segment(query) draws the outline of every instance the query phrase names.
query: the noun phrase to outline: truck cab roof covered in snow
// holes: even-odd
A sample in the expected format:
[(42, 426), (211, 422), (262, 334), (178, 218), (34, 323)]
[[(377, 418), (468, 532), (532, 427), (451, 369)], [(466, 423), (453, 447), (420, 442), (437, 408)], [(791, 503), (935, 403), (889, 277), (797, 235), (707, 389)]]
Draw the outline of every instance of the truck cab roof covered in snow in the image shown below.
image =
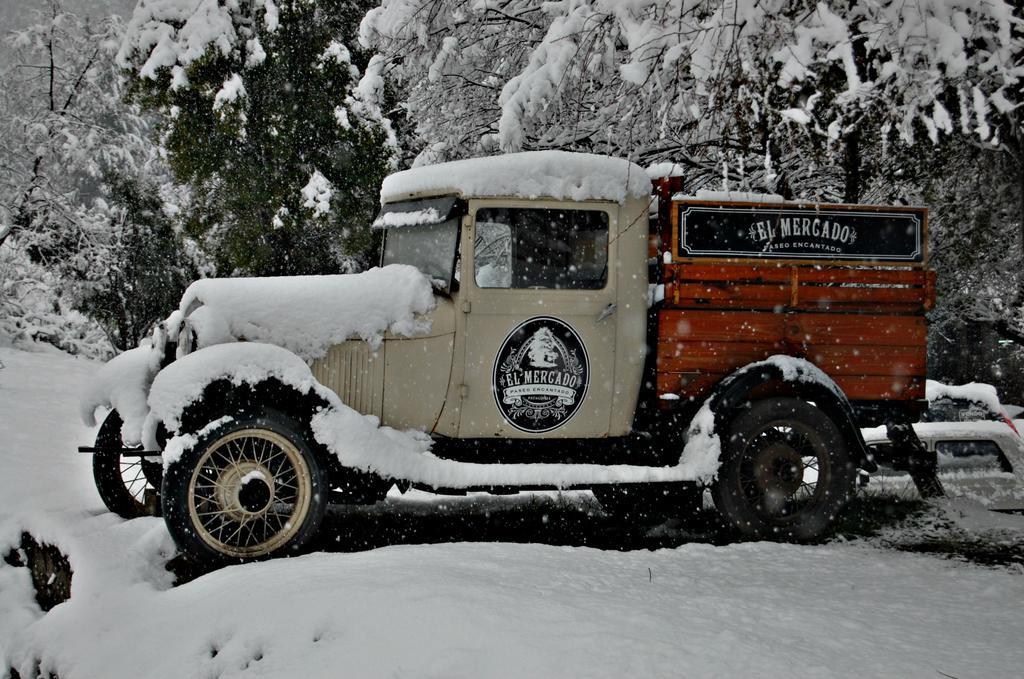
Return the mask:
[(629, 198), (646, 198), (651, 192), (650, 178), (642, 167), (624, 159), (588, 154), (557, 151), (535, 151), (455, 161), (411, 169), (392, 174), (384, 180), (381, 190), (381, 203), (389, 203), (423, 197), (450, 194), (465, 198), (502, 197), (525, 199), (544, 198), (576, 202), (591, 201), (612, 201), (623, 204)]

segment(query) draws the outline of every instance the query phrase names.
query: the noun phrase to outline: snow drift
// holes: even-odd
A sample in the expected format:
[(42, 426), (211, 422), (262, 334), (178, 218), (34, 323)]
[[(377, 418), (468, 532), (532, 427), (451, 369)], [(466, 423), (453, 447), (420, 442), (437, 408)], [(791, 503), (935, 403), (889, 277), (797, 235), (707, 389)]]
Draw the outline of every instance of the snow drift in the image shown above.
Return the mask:
[[(675, 676), (685, 667), (693, 676), (854, 677), (1017, 676), (1024, 659), (1019, 637), (1024, 580), (1009, 568), (982, 568), (954, 559), (894, 552), (863, 540), (814, 547), (760, 543), (719, 546), (669, 541), (670, 549), (602, 550), (565, 544), (472, 543), (474, 526), (500, 527), (527, 516), (536, 519), (540, 540), (551, 539), (540, 518), (577, 504), (581, 531), (600, 529), (599, 512), (587, 492), (522, 498), (444, 498), (455, 544), (399, 544), (357, 553), (324, 553), (225, 568), (175, 588), (165, 566), (175, 549), (161, 519), (124, 520), (104, 510), (90, 479), (88, 458), (68, 451), (91, 434), (74, 419), (74, 407), (66, 397), (95, 379), (95, 364), (62, 356), (24, 353), (0, 347), (0, 429), (9, 445), (0, 482), (0, 553), (16, 545), (24, 529), (69, 555), (75, 571), (71, 599), (45, 615), (35, 603), (27, 571), (0, 561), (0, 667), (29, 676), (176, 679), (200, 676), (333, 677), (341, 666), (357, 677)], [(969, 537), (1005, 526), (1006, 540), (1020, 539), (1024, 519), (946, 502), (934, 525), (965, 526)], [(364, 512), (386, 512), (411, 519), (436, 501), (411, 495)], [(425, 509), (444, 514), (435, 503)]]

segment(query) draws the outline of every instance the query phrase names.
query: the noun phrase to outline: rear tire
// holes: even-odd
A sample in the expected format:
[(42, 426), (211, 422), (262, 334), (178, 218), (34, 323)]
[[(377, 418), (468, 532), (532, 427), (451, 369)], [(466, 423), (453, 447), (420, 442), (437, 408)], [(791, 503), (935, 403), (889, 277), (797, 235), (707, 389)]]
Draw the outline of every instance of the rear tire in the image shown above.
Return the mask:
[(169, 466), (163, 480), (163, 510), (168, 529), (179, 549), (191, 559), (203, 563), (236, 563), (298, 554), (317, 533), (328, 505), (330, 488), (325, 467), (306, 441), (303, 429), (287, 416), (269, 409), (260, 409), (237, 415), (231, 420), (199, 436), (195, 445)]
[(723, 442), (723, 458), (716, 483), (711, 487), (714, 504), (726, 522), (746, 538), (801, 542), (818, 540), (829, 532), (834, 518), (847, 500), (856, 475), (847, 444), (836, 424), (818, 408), (798, 398), (778, 397), (755, 401), (733, 421)]

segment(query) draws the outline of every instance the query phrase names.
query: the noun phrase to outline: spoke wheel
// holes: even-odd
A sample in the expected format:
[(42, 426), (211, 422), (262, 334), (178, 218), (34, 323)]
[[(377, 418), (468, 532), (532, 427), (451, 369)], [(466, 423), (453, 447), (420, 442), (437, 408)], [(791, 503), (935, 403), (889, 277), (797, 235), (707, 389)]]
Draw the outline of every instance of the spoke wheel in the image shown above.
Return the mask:
[[(98, 491), (106, 507), (111, 511), (125, 518), (158, 515), (160, 478), (162, 474), (161, 464), (138, 457), (128, 456), (115, 452), (104, 452), (93, 454), (93, 476)], [(111, 411), (102, 423), (96, 439), (96, 448), (119, 448), (124, 446), (121, 436), (122, 419), (116, 411)]]
[(745, 537), (800, 541), (810, 541), (824, 536), (831, 524), (831, 520), (844, 504), (853, 483), (854, 465), (850, 463), (847, 445), (836, 425), (818, 408), (796, 398), (775, 398), (757, 401), (735, 419), (730, 429), (718, 480), (712, 490), (716, 506), (730, 524), (736, 527)]
[(204, 452), (193, 472), (189, 487), (189, 510), (191, 519), (202, 539), (224, 554), (238, 557), (257, 556), (269, 553), (287, 543), (300, 528), (311, 503), (311, 484), (308, 466), (295, 445), (276, 432), (262, 429), (246, 429), (230, 433), (217, 441)]
[(246, 561), (297, 551), (313, 536), (326, 509), (325, 476), (294, 422), (281, 415), (268, 411), (255, 415), (243, 415), (205, 435), (169, 469), (164, 483), (166, 520), (173, 537), (183, 551), (200, 560), (223, 560)]

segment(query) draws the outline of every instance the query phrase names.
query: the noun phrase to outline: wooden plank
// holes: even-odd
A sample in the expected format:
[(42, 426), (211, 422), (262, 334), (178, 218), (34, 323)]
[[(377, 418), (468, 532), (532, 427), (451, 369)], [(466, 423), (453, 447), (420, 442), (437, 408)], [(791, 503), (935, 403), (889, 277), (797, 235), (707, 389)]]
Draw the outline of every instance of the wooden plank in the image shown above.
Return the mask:
[[(783, 307), (793, 306), (790, 285), (673, 283), (666, 286), (666, 300), (679, 305), (705, 300), (714, 303), (725, 301), (739, 302), (744, 301)], [(925, 288), (853, 287), (827, 287), (800, 285), (797, 292), (798, 303), (795, 307), (825, 307), (833, 305), (855, 306), (876, 304), (896, 304), (915, 305), (924, 308), (927, 297)]]
[(781, 305), (790, 302), (789, 285), (730, 284), (699, 284), (673, 283), (666, 286), (666, 300), (677, 300), (681, 303), (698, 300), (719, 301), (746, 301), (768, 303)]
[(659, 343), (680, 340), (731, 341), (777, 342), (783, 337), (786, 315), (767, 312), (704, 310), (687, 310), (665, 309), (659, 313)]
[(673, 345), (659, 345), (656, 365), (659, 371), (672, 372), (703, 372), (728, 373), (745, 365), (781, 353), (798, 353), (831, 376), (846, 375), (898, 376), (924, 375), (926, 370), (926, 350), (922, 347), (879, 346), (865, 347), (831, 346), (821, 347), (808, 347), (800, 352), (785, 352), (770, 344), (734, 343), (679, 342)]
[(729, 264), (710, 265), (704, 264), (676, 263), (665, 266), (666, 280), (673, 281), (773, 282), (789, 284), (795, 269), (801, 283), (829, 284), (844, 283), (882, 285), (925, 286), (927, 281), (927, 272), (917, 269), (888, 269), (844, 267), (824, 267), (816, 266)]
[(786, 347), (781, 343), (705, 341), (701, 340), (676, 340), (678, 341), (659, 342), (657, 346), (657, 356), (659, 360), (663, 359), (667, 360), (689, 356), (709, 357), (746, 354), (753, 355), (768, 351), (782, 352)]
[(832, 377), (854, 375), (883, 376), (924, 376), (926, 372), (926, 347), (890, 346), (861, 347), (828, 346), (826, 347), (808, 347), (804, 356)]
[(926, 341), (927, 327), (923, 316), (822, 313), (782, 312), (738, 310), (684, 310), (668, 308), (659, 312), (659, 342), (692, 341), (732, 341), (778, 343), (785, 338), (796, 343), (856, 345), (923, 346)]
[(684, 398), (704, 398), (710, 391), (725, 375), (715, 374), (691, 374), (669, 373), (658, 373), (656, 381), (657, 394), (676, 394)]
[(927, 325), (924, 316), (874, 315), (827, 314), (798, 313), (786, 315), (786, 334), (794, 341), (816, 345), (861, 345), (915, 346), (924, 350), (927, 339)]
[(875, 376), (838, 376), (834, 378), (837, 384), (850, 400), (882, 400), (886, 399), (901, 400), (921, 399), (925, 397), (925, 379), (921, 377), (896, 377), (890, 378)]
[(696, 350), (693, 344), (686, 344), (678, 355), (660, 355), (655, 359), (658, 372), (701, 372), (727, 374), (747, 364), (762, 360), (780, 352), (767, 345), (750, 345), (741, 349), (728, 345), (718, 345), (722, 348), (721, 352)]
[[(835, 376), (835, 381), (850, 400), (912, 400), (925, 398), (925, 381), (923, 377), (909, 376), (884, 377), (880, 376)], [(724, 378), (726, 374), (709, 373), (691, 374), (667, 373), (658, 373), (656, 384), (657, 394), (678, 394), (682, 399), (701, 400), (707, 397), (714, 385)]]
[(798, 307), (745, 300), (681, 300), (677, 306), (667, 300), (667, 308), (679, 310), (704, 310), (715, 309), (735, 311), (752, 311), (758, 313), (803, 313), (807, 312), (829, 314), (847, 314), (854, 316), (873, 314), (878, 315), (892, 314), (897, 315), (918, 315), (923, 313), (924, 309), (920, 303), (912, 304), (884, 304), (880, 303), (868, 304), (834, 304), (827, 307), (807, 304)]
[(920, 269), (879, 269), (845, 268), (799, 267), (799, 274), (801, 283), (828, 284), (846, 283), (882, 285), (924, 286), (927, 278), (927, 272)]
[(926, 296), (924, 288), (898, 287), (827, 287), (804, 285), (800, 285), (798, 295), (801, 303), (819, 304), (840, 303), (844, 304), (889, 303), (921, 304), (923, 308)]

